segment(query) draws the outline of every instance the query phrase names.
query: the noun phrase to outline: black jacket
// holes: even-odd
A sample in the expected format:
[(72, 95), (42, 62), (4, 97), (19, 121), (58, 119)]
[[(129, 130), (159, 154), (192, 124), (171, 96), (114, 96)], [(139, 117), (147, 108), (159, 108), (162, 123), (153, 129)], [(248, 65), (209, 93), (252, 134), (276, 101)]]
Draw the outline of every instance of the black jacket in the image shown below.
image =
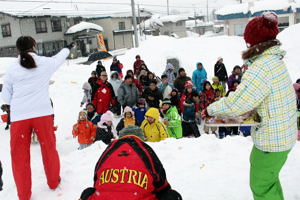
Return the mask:
[[(159, 108), (159, 106), (160, 100), (164, 99), (162, 94), (157, 87), (155, 90), (151, 90), (150, 88), (146, 88), (143, 93), (142, 96), (144, 98), (145, 98), (147, 103), (149, 107), (152, 107)], [(155, 98), (153, 100), (149, 99), (151, 98)]]
[(1, 191), (3, 186), (2, 175), (3, 173), (1, 161), (0, 162), (0, 191)]
[(97, 65), (96, 67), (96, 71), (98, 78), (100, 76), (101, 72), (106, 71), (105, 67), (102, 65)]
[(228, 80), (228, 76), (226, 68), (224, 64), (219, 62), (217, 62), (214, 67), (214, 75), (219, 78), (219, 81), (226, 81)]
[(192, 80), (191, 79), (191, 78), (187, 76), (181, 77), (183, 76), (180, 76), (176, 78), (174, 82), (174, 87), (181, 93), (183, 93), (185, 89), (185, 85), (186, 81)]

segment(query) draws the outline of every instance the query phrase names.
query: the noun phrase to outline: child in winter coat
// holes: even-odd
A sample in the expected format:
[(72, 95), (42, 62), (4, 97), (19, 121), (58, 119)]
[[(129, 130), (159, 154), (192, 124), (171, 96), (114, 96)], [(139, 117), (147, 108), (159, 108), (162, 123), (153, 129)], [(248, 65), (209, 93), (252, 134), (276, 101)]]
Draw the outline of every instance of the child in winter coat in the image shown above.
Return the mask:
[(94, 125), (98, 125), (97, 124), (100, 120), (101, 116), (97, 114), (96, 109), (96, 108), (92, 103), (88, 103), (86, 106), (87, 114), (87, 119), (93, 123)]
[(212, 87), (215, 91), (217, 88), (220, 92), (221, 97), (224, 97), (226, 93), (225, 94), (225, 90), (223, 86), (219, 81), (219, 78), (215, 76), (215, 77), (212, 78), (213, 84), (212, 83)]
[(80, 107), (81, 107), (86, 103), (90, 103), (91, 101), (92, 89), (89, 83), (87, 82), (85, 82), (82, 87), (84, 94), (83, 99), (82, 99)]
[(167, 138), (168, 136), (167, 130), (164, 124), (159, 119), (159, 110), (156, 108), (151, 108), (145, 113), (146, 118), (143, 122), (141, 126), (141, 128), (146, 139), (146, 141), (153, 142), (158, 142)]
[(129, 125), (120, 132), (120, 139), (116, 140), (110, 144), (100, 157), (96, 165), (94, 173), (94, 186), (84, 190), (81, 195), (80, 200), (160, 200), (182, 200), (181, 194), (172, 189), (166, 178), (166, 173), (162, 164), (153, 150), (148, 144), (144, 143), (144, 137), (140, 128), (136, 126)]
[(172, 88), (174, 86), (170, 85), (170, 83), (168, 81), (168, 76), (166, 75), (162, 75), (161, 77), (162, 81), (158, 86), (158, 88), (162, 94), (163, 95), (163, 99), (169, 99), (171, 98), (171, 94)]
[(112, 64), (111, 65), (110, 69), (111, 73), (113, 71), (117, 71), (119, 74), (121, 79), (122, 77), (123, 79), (123, 74), (122, 72), (123, 66), (117, 58), (118, 57), (114, 57), (113, 60)]
[(144, 98), (140, 98), (137, 103), (135, 107), (133, 109), (134, 114), (138, 124), (140, 126), (142, 122), (143, 122), (145, 118), (145, 114), (147, 110), (146, 109), (146, 102)]
[(96, 71), (92, 71), (91, 73), (91, 77), (88, 79), (88, 83), (89, 83), (92, 89), (92, 99), (93, 97), (94, 92), (95, 94), (95, 90), (97, 86), (97, 81), (98, 79)]
[(166, 75), (167, 76), (169, 85), (173, 85), (176, 77), (175, 74), (175, 68), (171, 63), (167, 63), (165, 70), (163, 73), (163, 75)]
[(160, 91), (157, 87), (157, 81), (154, 79), (153, 78), (150, 82), (150, 83), (149, 87), (145, 89), (142, 95), (143, 98), (145, 98), (148, 106), (148, 108), (155, 107), (155, 108), (159, 108), (160, 101), (163, 99), (162, 93)]
[(122, 83), (122, 78), (121, 80), (117, 71), (112, 71), (111, 74), (109, 83), (112, 85), (113, 89), (115, 94), (116, 104), (117, 105), (113, 106), (113, 113), (117, 115), (117, 116), (121, 115), (121, 105), (117, 100), (118, 98), (118, 90), (120, 87)]
[(180, 101), (180, 107), (182, 114), (182, 120), (183, 136), (187, 137), (191, 135), (195, 137), (199, 137), (200, 133), (196, 122), (196, 117), (200, 115), (199, 114), (198, 97), (196, 90), (193, 89), (193, 84), (191, 81), (187, 81), (185, 85), (185, 91), (182, 95)]
[(112, 112), (108, 111), (102, 115), (101, 118), (100, 122), (97, 125), (96, 137), (95, 141), (99, 141), (100, 140), (104, 142), (106, 144), (110, 144), (114, 136), (112, 130), (113, 132), (113, 116)]
[(168, 99), (164, 99), (163, 103), (162, 104), (162, 109), (161, 109), (164, 116), (164, 123), (167, 127), (168, 131), (168, 135), (177, 139), (182, 138), (182, 127), (181, 118), (175, 106), (171, 106), (171, 101)]
[[(209, 105), (213, 103), (215, 99), (215, 93), (212, 87), (212, 86), (209, 81), (205, 81), (204, 84), (204, 88), (200, 95), (200, 107), (202, 111), (206, 109)], [(215, 127), (207, 127), (205, 124), (204, 126), (204, 130), (206, 134), (210, 134), (209, 133), (210, 128), (212, 132), (214, 135), (217, 135), (216, 130), (218, 129)]]
[(233, 69), (232, 75), (230, 75), (228, 80), (227, 83), (229, 90), (231, 90), (234, 86), (233, 87), (234, 81), (236, 81), (241, 82), (242, 74), (242, 70), (240, 66), (236, 65)]
[(3, 186), (3, 182), (2, 177), (3, 171), (1, 161), (0, 162), (0, 191), (2, 191)]
[(196, 69), (193, 73), (192, 78), (193, 83), (196, 88), (198, 95), (201, 91), (202, 93), (203, 88), (203, 84), (206, 79), (207, 81), (207, 73), (202, 63), (198, 62), (196, 65)]
[(147, 73), (149, 73), (145, 70), (141, 70), (140, 75), (139, 74), (138, 79), (144, 90), (145, 88), (145, 87), (149, 86), (148, 82), (148, 78)]
[(181, 113), (180, 106), (180, 97), (178, 93), (178, 91), (175, 87), (171, 92), (171, 99), (170, 97), (171, 104), (172, 106), (176, 106), (177, 109), (179, 113)]
[(119, 136), (119, 132), (125, 127), (129, 125), (138, 125), (138, 123), (135, 118), (134, 115), (134, 113), (132, 109), (128, 106), (126, 106), (123, 113), (124, 113), (124, 118), (121, 119), (118, 124), (116, 128), (118, 134)]
[(72, 133), (74, 138), (77, 137), (78, 137), (78, 141), (79, 145), (80, 145), (78, 149), (81, 150), (89, 146), (94, 142), (96, 135), (96, 126), (91, 123), (93, 122), (88, 121), (87, 118), (87, 112), (85, 111), (80, 111), (79, 114), (78, 121), (74, 126), (73, 124), (73, 129)]

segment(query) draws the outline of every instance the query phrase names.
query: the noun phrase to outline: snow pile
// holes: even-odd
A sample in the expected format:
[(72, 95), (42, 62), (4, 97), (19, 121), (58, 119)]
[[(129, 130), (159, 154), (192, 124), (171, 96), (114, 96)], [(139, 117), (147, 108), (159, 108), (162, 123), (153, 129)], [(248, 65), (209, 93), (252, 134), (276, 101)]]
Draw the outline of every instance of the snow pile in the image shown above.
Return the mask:
[(300, 36), (299, 38), (300, 32), (300, 24), (296, 24), (289, 27), (285, 29), (279, 34), (277, 38), (282, 42), (282, 48), (287, 51), (287, 55), (284, 58), (289, 70), (291, 77), (292, 75), (292, 80), (295, 81), (299, 78), (300, 78), (300, 59), (299, 55), (300, 43)]
[(190, 20), (186, 21), (186, 27), (189, 28), (199, 27), (206, 26), (212, 26), (215, 24), (212, 22), (205, 22), (201, 20), (197, 19), (198, 20)]
[(67, 30), (65, 34), (72, 34), (86, 30), (96, 30), (102, 32), (103, 32), (103, 28), (100, 26), (96, 24), (87, 22), (79, 22), (81, 23), (72, 26)]
[(248, 3), (241, 3), (243, 4), (238, 4), (228, 5), (221, 8), (216, 11), (216, 14), (219, 15), (223, 15), (236, 14), (240, 13), (247, 14), (249, 10), (249, 6)]

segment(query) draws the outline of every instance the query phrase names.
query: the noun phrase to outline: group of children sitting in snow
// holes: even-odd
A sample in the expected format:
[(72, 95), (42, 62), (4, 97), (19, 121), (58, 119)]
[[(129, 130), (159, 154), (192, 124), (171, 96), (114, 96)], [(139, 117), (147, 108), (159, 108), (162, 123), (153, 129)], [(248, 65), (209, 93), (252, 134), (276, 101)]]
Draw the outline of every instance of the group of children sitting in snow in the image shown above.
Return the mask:
[[(241, 67), (235, 66), (231, 75), (227, 79), (228, 90), (227, 92), (217, 77), (212, 77), (212, 84), (207, 80), (206, 71), (202, 81), (202, 89), (198, 94), (197, 89), (190, 78), (186, 76), (184, 68), (180, 68), (177, 75), (171, 64), (168, 63), (165, 71), (161, 77), (159, 86), (157, 83), (157, 77), (150, 77), (149, 86), (143, 85), (135, 76), (140, 77), (139, 73), (134, 75), (132, 70), (127, 71), (124, 82), (113, 70), (111, 80), (102, 79), (101, 75), (106, 74), (105, 68), (101, 62), (102, 72), (92, 72), (92, 77), (83, 85), (84, 97), (80, 106), (86, 105), (85, 109), (79, 113), (78, 121), (73, 127), (73, 136), (78, 137), (78, 141), (80, 145), (79, 149), (82, 149), (101, 139), (104, 143), (109, 144), (113, 139), (118, 137), (120, 131), (125, 127), (129, 125), (133, 125), (140, 126), (147, 142), (158, 142), (166, 138), (171, 137), (178, 139), (184, 137), (198, 137), (201, 135), (198, 126), (205, 117), (201, 114), (210, 104), (235, 91), (241, 80), (243, 72)], [(108, 85), (105, 89), (109, 90), (111, 88), (109, 101), (117, 103), (111, 103), (104, 113), (98, 112), (99, 103), (97, 108), (93, 102), (93, 95), (98, 91), (93, 91), (93, 87), (98, 84), (102, 84), (102, 82)], [(249, 136), (251, 127), (209, 127), (204, 125), (204, 131), (207, 135), (211, 131), (212, 134), (221, 139), (229, 135), (239, 135), (240, 131), (244, 136)], [(120, 88), (128, 79), (132, 79), (130, 87), (136, 88), (138, 96), (135, 101), (135, 105), (131, 106), (124, 104), (120, 105), (118, 96)], [(123, 106), (123, 117), (115, 127), (112, 116), (120, 116), (121, 110)], [(198, 69), (205, 70), (201, 63)], [(103, 87), (99, 86), (95, 90), (103, 90)], [(115, 85), (116, 80), (120, 83)], [(94, 82), (90, 81), (92, 79), (96, 80)], [(113, 85), (109, 87), (111, 81)], [(108, 93), (103, 93), (103, 97)], [(105, 80), (100, 83), (99, 80)], [(148, 69), (147, 67), (141, 71)], [(101, 74), (99, 78), (97, 74)], [(120, 109), (116, 109), (119, 105)]]

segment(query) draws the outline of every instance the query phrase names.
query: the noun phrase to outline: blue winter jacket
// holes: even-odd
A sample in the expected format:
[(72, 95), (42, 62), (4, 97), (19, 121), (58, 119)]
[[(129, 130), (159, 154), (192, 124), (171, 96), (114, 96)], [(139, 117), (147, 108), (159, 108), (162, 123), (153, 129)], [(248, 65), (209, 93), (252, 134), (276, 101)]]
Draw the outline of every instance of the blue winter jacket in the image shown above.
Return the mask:
[[(202, 93), (203, 87), (203, 83), (207, 78), (207, 73), (202, 63), (198, 62), (196, 65), (196, 69), (193, 73), (192, 78), (193, 83), (197, 90), (198, 95), (201, 91)], [(198, 64), (202, 64), (202, 66), (203, 66), (201, 70), (198, 69)]]
[(135, 114), (135, 118), (139, 125), (142, 123), (145, 118), (145, 114), (147, 110), (146, 108), (139, 108), (135, 107), (132, 109)]

